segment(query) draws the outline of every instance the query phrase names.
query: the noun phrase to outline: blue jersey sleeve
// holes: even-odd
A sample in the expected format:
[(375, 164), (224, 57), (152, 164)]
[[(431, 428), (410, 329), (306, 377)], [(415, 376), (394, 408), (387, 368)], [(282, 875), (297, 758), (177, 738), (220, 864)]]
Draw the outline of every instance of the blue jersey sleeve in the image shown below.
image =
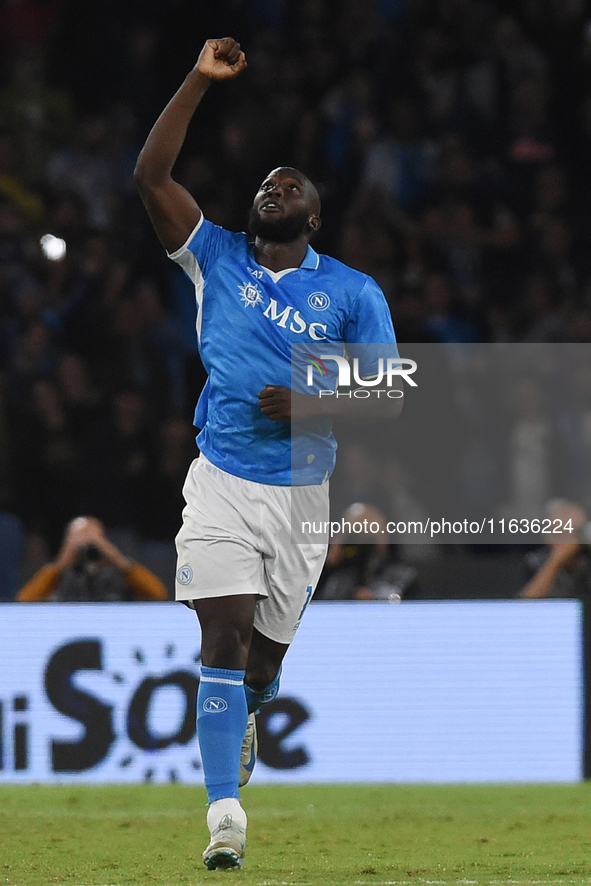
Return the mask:
[(364, 284), (355, 299), (352, 310), (345, 329), (345, 343), (362, 342), (372, 342), (395, 343), (396, 340), (389, 308), (384, 295), (382, 291), (372, 278), (367, 277)]
[(169, 257), (180, 265), (194, 283), (199, 275), (203, 277), (218, 258), (226, 245), (231, 241), (234, 235), (220, 226), (215, 225), (202, 216), (200, 221), (185, 244), (175, 252), (169, 253)]
[(356, 297), (353, 308), (345, 329), (345, 341), (349, 355), (358, 358), (360, 372), (363, 377), (370, 377), (378, 373), (378, 358), (399, 357), (389, 306), (382, 291), (372, 278), (367, 277), (363, 286)]

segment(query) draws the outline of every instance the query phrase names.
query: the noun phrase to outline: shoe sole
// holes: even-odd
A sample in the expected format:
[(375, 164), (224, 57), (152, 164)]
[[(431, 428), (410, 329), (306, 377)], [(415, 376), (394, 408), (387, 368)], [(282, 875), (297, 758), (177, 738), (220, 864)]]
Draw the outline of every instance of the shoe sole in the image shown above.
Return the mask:
[(204, 855), (203, 861), (208, 870), (238, 870), (242, 868), (244, 857), (234, 850), (228, 847), (219, 847)]

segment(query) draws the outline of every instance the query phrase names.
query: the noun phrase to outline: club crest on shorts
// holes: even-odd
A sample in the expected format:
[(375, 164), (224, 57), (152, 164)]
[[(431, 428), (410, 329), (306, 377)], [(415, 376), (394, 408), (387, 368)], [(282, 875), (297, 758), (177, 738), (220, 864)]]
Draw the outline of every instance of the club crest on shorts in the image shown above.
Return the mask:
[(249, 281), (248, 281), (238, 286), (241, 299), (245, 307), (252, 306), (250, 307), (255, 307), (263, 301), (262, 293), (258, 285)]
[(189, 585), (193, 578), (193, 571), (191, 567), (187, 565), (179, 567), (176, 575), (177, 581), (180, 585)]

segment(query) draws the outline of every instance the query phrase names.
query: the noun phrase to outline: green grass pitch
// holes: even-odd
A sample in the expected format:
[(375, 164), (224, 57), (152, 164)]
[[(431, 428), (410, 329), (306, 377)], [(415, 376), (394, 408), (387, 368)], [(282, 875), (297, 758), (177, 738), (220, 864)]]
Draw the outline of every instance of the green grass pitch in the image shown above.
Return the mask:
[(184, 786), (0, 786), (0, 886), (40, 886), (44, 884), (75, 886), (123, 886), (128, 883), (149, 886), (194, 886), (233, 877), (247, 886), (341, 886), (380, 886), (384, 884), (495, 884), (591, 884), (591, 783), (572, 785), (502, 786), (251, 786), (242, 793), (249, 820), (247, 856), (242, 872), (209, 872), (202, 866), (201, 853), (207, 841), (204, 789)]

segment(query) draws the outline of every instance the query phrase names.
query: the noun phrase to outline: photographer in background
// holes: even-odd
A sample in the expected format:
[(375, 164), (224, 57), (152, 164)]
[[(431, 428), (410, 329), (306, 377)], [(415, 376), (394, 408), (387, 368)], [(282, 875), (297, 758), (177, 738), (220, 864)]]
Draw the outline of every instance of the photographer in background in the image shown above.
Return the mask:
[(150, 570), (126, 557), (106, 538), (104, 527), (100, 521), (91, 517), (78, 517), (68, 525), (62, 546), (55, 562), (47, 564), (34, 575), (18, 593), (16, 600), (24, 602), (44, 601), (73, 602), (111, 602), (141, 600), (160, 601), (168, 598), (165, 586)]
[(564, 526), (570, 519), (573, 531), (564, 535), (573, 539), (564, 543), (557, 543), (547, 538), (544, 548), (528, 553), (526, 560), (526, 564), (532, 576), (528, 583), (522, 588), (518, 596), (524, 599), (557, 598), (580, 598), (588, 596), (591, 592), (591, 552), (588, 544), (584, 544), (581, 539), (586, 533), (589, 518), (584, 509), (574, 502), (558, 499), (549, 502), (546, 509), (547, 515), (552, 521), (560, 520)]
[(345, 536), (335, 536), (329, 547), (327, 559), (316, 593), (316, 600), (385, 600), (399, 603), (404, 595), (417, 590), (417, 569), (397, 561), (395, 557), (396, 546), (383, 542), (386, 525), (386, 520), (381, 510), (370, 504), (357, 502), (352, 504), (343, 512), (342, 523), (375, 525), (379, 528), (376, 534), (360, 534), (350, 533)]

